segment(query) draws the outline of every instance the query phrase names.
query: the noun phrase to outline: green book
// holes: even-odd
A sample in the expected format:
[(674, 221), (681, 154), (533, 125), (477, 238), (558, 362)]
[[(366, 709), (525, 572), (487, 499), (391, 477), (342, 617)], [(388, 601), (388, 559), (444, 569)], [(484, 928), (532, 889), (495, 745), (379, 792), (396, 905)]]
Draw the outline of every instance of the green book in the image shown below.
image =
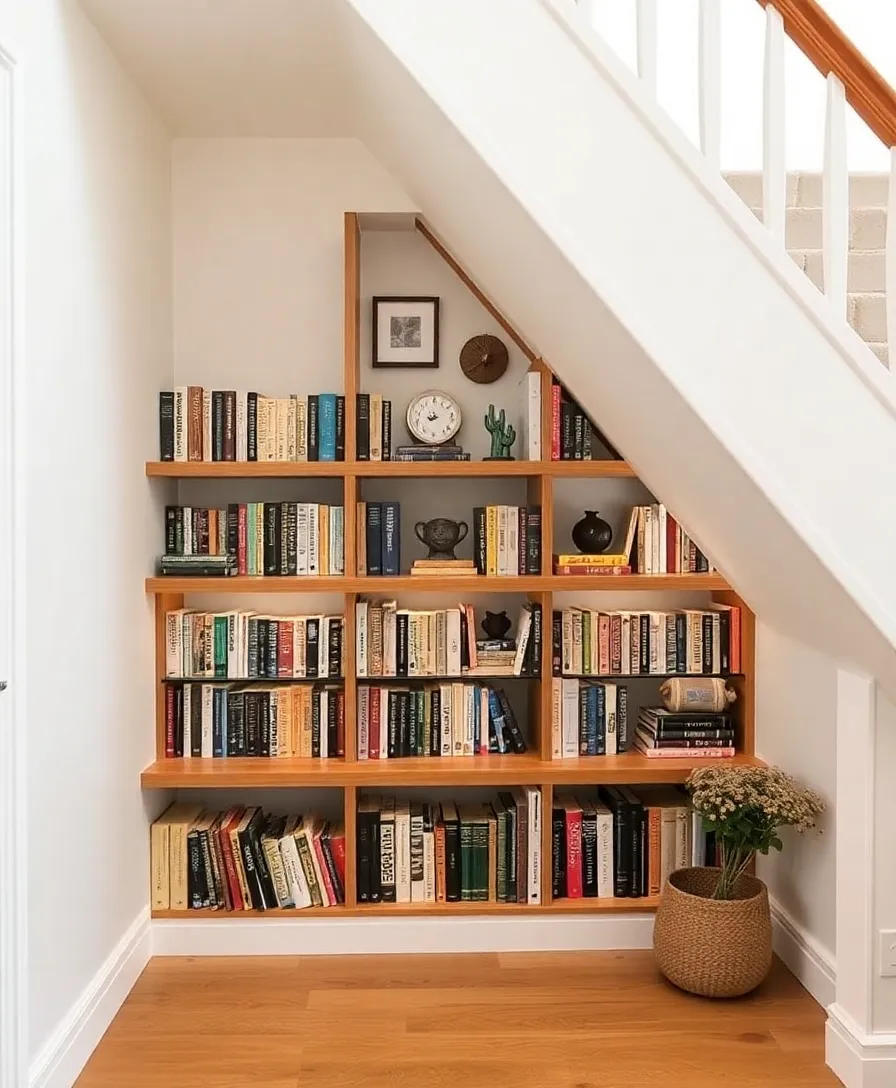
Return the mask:
[(496, 814), (497, 825), (496, 834), (496, 897), (499, 902), (507, 902), (507, 840), (506, 807), (499, 798), (492, 804)]
[(582, 658), (583, 656), (582, 671), (583, 674), (590, 674), (591, 670), (591, 631), (590, 612), (584, 611), (577, 616), (581, 625), (582, 645)]
[(228, 655), (228, 617), (215, 615), (214, 620), (214, 676), (222, 678), (227, 677)]
[(260, 573), (257, 568), (256, 557), (256, 549), (255, 545), (256, 537), (257, 508), (258, 504), (254, 503), (247, 503), (247, 509), (246, 513), (247, 527), (246, 567), (248, 575), (257, 575)]
[(459, 812), (460, 832), (461, 874), (461, 901), (472, 901), (475, 897), (474, 891), (476, 876), (475, 869), (474, 830), (475, 817), (470, 811), (469, 807), (464, 807)]
[(419, 690), (415, 693), (417, 705), (417, 747), (416, 752), (417, 756), (425, 756), (429, 754), (428, 707), (427, 691)]
[(475, 881), (472, 898), (477, 901), (486, 901), (488, 897), (489, 855), (489, 826), (487, 817), (481, 813), (477, 815), (473, 830), (473, 852), (475, 856)]

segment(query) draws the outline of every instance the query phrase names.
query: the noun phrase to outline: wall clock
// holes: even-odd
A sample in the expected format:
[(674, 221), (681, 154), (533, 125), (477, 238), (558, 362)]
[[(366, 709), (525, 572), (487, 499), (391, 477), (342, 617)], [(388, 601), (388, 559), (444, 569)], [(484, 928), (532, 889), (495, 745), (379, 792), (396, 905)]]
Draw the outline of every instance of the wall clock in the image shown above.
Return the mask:
[(423, 444), (440, 445), (453, 439), (459, 431), (462, 423), (462, 412), (456, 399), (446, 392), (437, 390), (427, 390), (415, 396), (408, 405), (406, 417), (408, 430), (412, 437)]
[(509, 359), (507, 346), (497, 337), (492, 335), (484, 334), (472, 337), (464, 345), (460, 353), (460, 365), (466, 377), (479, 384), (489, 384), (499, 379), (506, 371)]

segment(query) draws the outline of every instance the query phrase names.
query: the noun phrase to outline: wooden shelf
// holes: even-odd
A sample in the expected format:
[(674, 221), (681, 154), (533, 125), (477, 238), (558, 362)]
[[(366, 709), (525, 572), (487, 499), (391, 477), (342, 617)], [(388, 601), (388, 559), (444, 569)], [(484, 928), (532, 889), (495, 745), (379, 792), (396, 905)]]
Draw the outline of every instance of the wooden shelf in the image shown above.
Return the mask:
[(399, 789), (420, 786), (494, 786), (683, 783), (694, 768), (725, 762), (724, 766), (760, 766), (763, 761), (745, 754), (721, 762), (702, 759), (651, 759), (636, 753), (561, 760), (541, 760), (536, 754), (460, 757), (417, 757), (400, 759), (349, 761), (338, 759), (254, 758), (182, 759), (159, 759), (142, 771), (141, 786), (152, 789), (197, 788), (249, 788), (262, 787), (293, 788), (313, 786), (339, 788), (346, 786)]
[(502, 576), (415, 577), (408, 575), (393, 577), (317, 577), (243, 576), (221, 577), (155, 576), (145, 579), (145, 591), (152, 594), (213, 593), (260, 593), (283, 594), (340, 592), (390, 597), (402, 592), (413, 591), (431, 593), (445, 592), (474, 594), (506, 592), (513, 593), (553, 592), (689, 591), (693, 590), (716, 591), (729, 589), (727, 581), (720, 574), (685, 574), (643, 575), (633, 574), (622, 576)]
[(153, 920), (173, 920), (180, 919), (233, 921), (267, 919), (279, 920), (286, 919), (300, 920), (311, 917), (374, 917), (381, 919), (390, 917), (487, 915), (502, 914), (592, 914), (620, 912), (638, 913), (657, 910), (659, 897), (636, 898), (594, 898), (569, 900), (563, 899), (541, 904), (527, 904), (487, 901), (467, 902), (409, 903), (378, 903), (353, 906), (315, 907), (300, 909), (275, 909), (262, 911), (172, 910), (152, 910)]
[(175, 479), (198, 478), (273, 478), (296, 479), (315, 477), (401, 478), (438, 477), (502, 478), (550, 476), (556, 478), (594, 479), (609, 478), (636, 478), (635, 471), (625, 461), (598, 460), (594, 461), (518, 461), (404, 462), (400, 461), (272, 462), (145, 462), (146, 477)]

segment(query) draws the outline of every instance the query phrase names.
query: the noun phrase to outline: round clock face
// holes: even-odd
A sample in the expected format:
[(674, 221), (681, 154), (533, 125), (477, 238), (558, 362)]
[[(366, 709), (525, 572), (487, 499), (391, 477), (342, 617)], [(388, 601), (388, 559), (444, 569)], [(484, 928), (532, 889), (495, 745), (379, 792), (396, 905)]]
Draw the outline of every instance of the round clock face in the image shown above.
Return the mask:
[(410, 434), (419, 442), (429, 444), (441, 444), (450, 441), (459, 431), (462, 420), (460, 407), (455, 399), (448, 394), (437, 390), (430, 390), (419, 394), (411, 400), (407, 410), (407, 424)]

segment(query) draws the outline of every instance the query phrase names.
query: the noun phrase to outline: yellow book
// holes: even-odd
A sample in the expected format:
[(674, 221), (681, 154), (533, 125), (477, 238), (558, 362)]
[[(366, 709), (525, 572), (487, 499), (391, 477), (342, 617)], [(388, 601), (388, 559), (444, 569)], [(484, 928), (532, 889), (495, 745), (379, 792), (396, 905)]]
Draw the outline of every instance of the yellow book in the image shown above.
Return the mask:
[(331, 575), (329, 554), (330, 546), (329, 538), (330, 510), (329, 505), (319, 505), (319, 571), (322, 577)]
[(496, 506), (486, 506), (486, 575), (490, 577), (497, 575), (498, 544), (498, 510)]
[(163, 815), (151, 825), (151, 906), (153, 910), (168, 910), (170, 906), (170, 879), (169, 856), (170, 825)]
[(357, 574), (362, 577), (367, 575), (366, 521), (366, 502), (358, 501), (356, 509), (356, 544)]
[(189, 908), (188, 895), (188, 881), (189, 861), (187, 843), (187, 837), (192, 826), (202, 815), (202, 805), (185, 802), (179, 802), (172, 806), (165, 815), (169, 825), (169, 862), (170, 906), (172, 910), (185, 910)]
[(554, 564), (561, 566), (626, 566), (629, 562), (628, 555), (616, 554), (601, 554), (597, 555), (579, 554), (554, 554)]

